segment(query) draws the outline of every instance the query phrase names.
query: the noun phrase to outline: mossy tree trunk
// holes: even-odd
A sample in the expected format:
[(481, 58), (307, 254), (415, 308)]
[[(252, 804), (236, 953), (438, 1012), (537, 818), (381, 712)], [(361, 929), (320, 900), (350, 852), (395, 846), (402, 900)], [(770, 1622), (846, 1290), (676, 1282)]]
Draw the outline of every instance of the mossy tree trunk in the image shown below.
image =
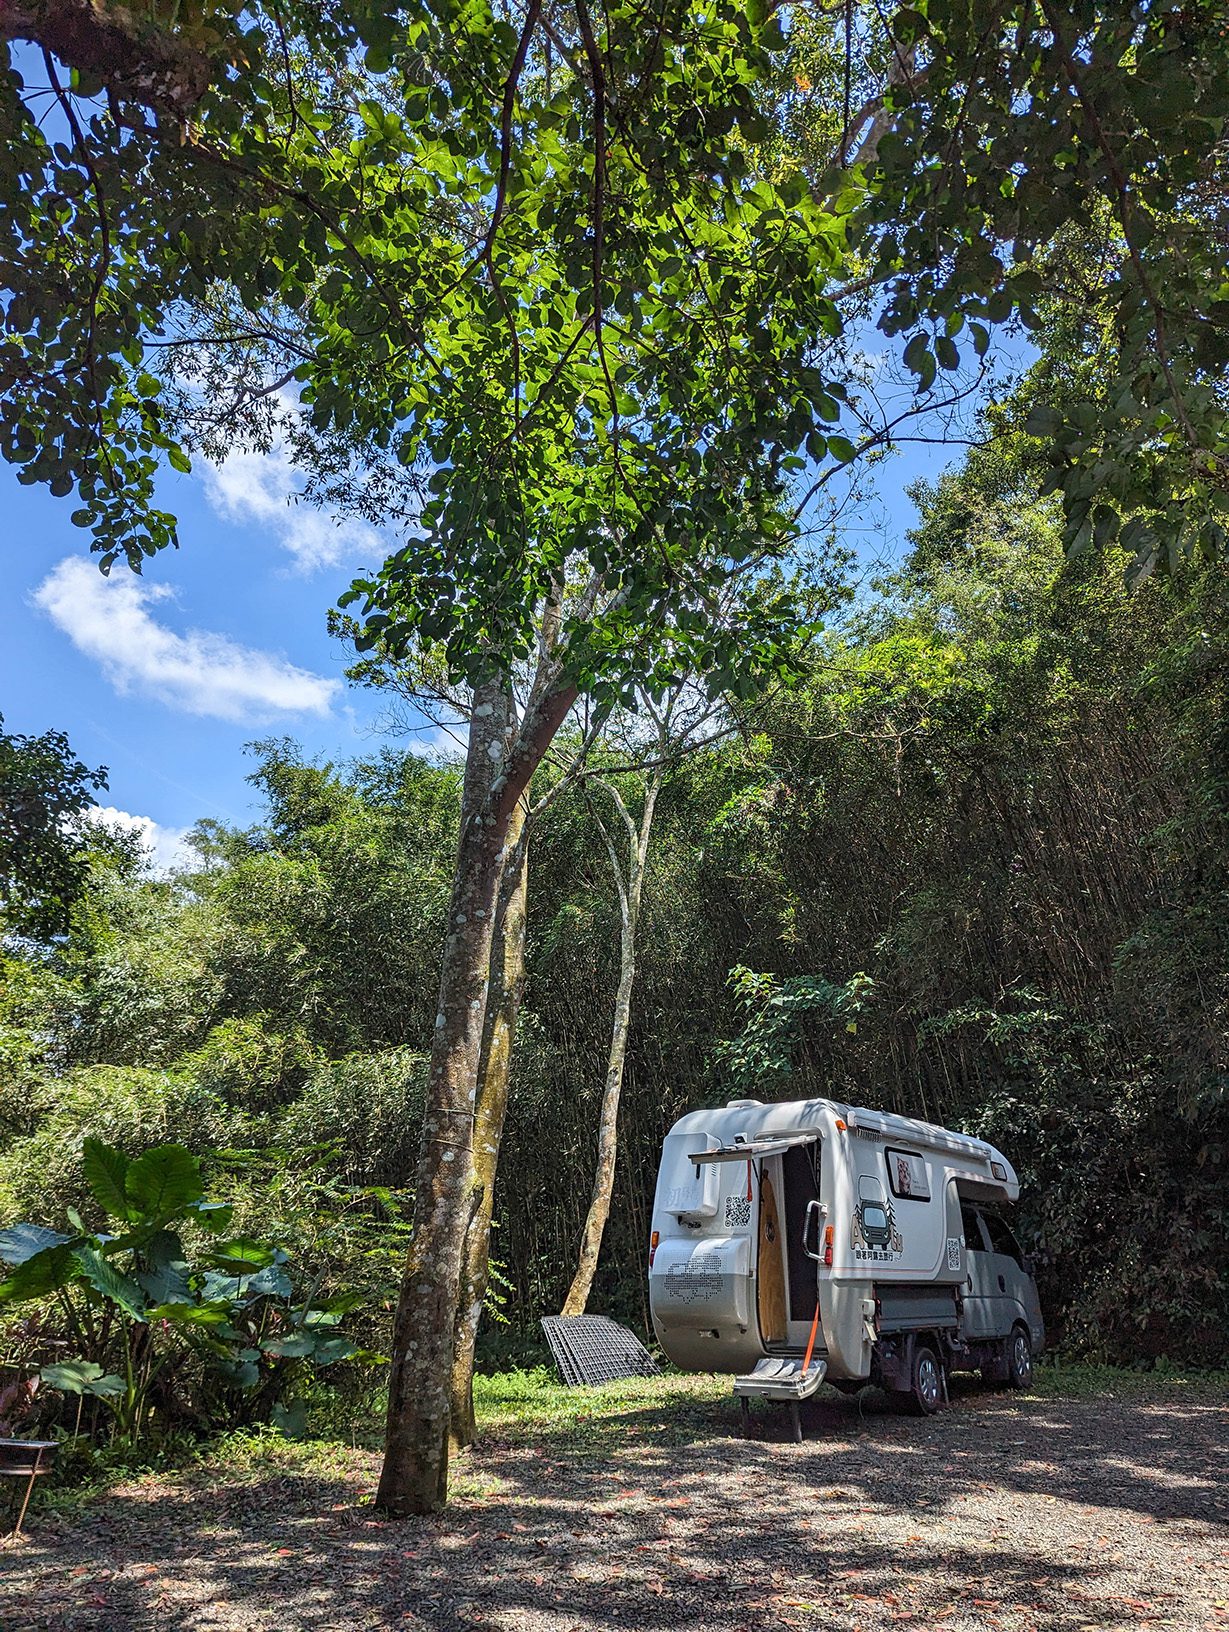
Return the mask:
[(509, 1098), (516, 1027), (524, 989), (528, 859), (527, 803), (523, 799), (516, 807), (508, 833), (509, 860), (505, 870), (491, 960), (490, 984), (474, 1128), (472, 1204), (463, 1252), (451, 1391), (451, 1435), (453, 1450), (468, 1448), (475, 1438), (473, 1379), (476, 1341), (489, 1281), (489, 1254), (497, 1163)]
[(418, 1165), (414, 1225), (393, 1332), (385, 1454), (377, 1496), (378, 1507), (397, 1516), (432, 1512), (446, 1503), (455, 1347), (466, 1239), (474, 1209), (473, 1138), (493, 941), (514, 814), (576, 696), (575, 688), (558, 681), (538, 690), (517, 730), (510, 691), (498, 682), (475, 688), (462, 797), (460, 838), (441, 972), (440, 993)]

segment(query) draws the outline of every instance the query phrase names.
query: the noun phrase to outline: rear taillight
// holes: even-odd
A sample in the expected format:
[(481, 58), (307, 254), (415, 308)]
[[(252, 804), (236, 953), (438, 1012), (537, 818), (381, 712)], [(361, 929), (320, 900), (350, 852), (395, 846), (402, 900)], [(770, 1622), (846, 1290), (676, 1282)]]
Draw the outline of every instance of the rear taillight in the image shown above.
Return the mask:
[(833, 1225), (827, 1225), (824, 1231), (823, 1263), (825, 1267), (832, 1267), (834, 1258), (834, 1250), (833, 1246), (834, 1234), (834, 1229)]
[(655, 1254), (659, 1244), (660, 1238), (660, 1232), (656, 1230), (651, 1233), (649, 1256), (649, 1268), (653, 1266)]

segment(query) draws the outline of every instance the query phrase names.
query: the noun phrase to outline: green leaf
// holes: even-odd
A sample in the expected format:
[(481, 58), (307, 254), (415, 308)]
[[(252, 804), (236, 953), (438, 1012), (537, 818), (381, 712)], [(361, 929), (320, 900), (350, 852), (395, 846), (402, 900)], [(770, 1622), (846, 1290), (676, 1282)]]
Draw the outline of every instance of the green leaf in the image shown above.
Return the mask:
[(214, 1370), (233, 1386), (245, 1390), (256, 1386), (260, 1379), (259, 1366), (249, 1359), (217, 1359), (212, 1366)]
[(172, 468), (181, 473), (190, 474), (192, 467), (190, 458), (179, 446), (172, 446), (167, 451), (167, 459)]
[(183, 1145), (168, 1143), (147, 1151), (129, 1166), (125, 1184), (128, 1200), (149, 1218), (166, 1218), (175, 1216), (203, 1197), (199, 1163)]
[(318, 1368), (329, 1365), (341, 1360), (353, 1358), (360, 1352), (358, 1346), (345, 1337), (339, 1336), (325, 1337), (317, 1342), (312, 1357), (314, 1365)]
[(904, 363), (911, 371), (918, 374), (922, 373), (930, 356), (929, 339), (926, 334), (920, 333), (913, 336), (906, 346), (903, 356)]
[(245, 1290), (248, 1297), (265, 1296), (287, 1300), (292, 1296), (293, 1288), (290, 1278), (280, 1265), (271, 1264), (252, 1276), (247, 1282)]
[(126, 1386), (121, 1378), (113, 1374), (104, 1374), (102, 1367), (98, 1362), (77, 1359), (41, 1366), (39, 1370), (39, 1377), (47, 1386), (66, 1392), (102, 1397), (111, 1397), (125, 1393)]
[(151, 1302), (157, 1305), (187, 1303), (193, 1299), (188, 1279), (188, 1265), (184, 1258), (182, 1242), (175, 1232), (165, 1230), (157, 1233), (146, 1245), (143, 1252), (147, 1267), (136, 1272), (134, 1277), (144, 1290)]
[(221, 1301), (202, 1301), (204, 1302), (168, 1303), (148, 1308), (147, 1318), (150, 1323), (159, 1320), (165, 1320), (175, 1325), (219, 1326), (228, 1323), (232, 1312), (229, 1304)]
[(74, 1250), (70, 1241), (36, 1254), (17, 1267), (12, 1275), (0, 1285), (0, 1303), (17, 1303), (46, 1297), (80, 1279), (81, 1271), (73, 1256)]
[(217, 1266), (234, 1274), (246, 1271), (253, 1273), (279, 1261), (276, 1250), (249, 1237), (239, 1237), (217, 1244), (211, 1254), (211, 1259)]
[(301, 1402), (297, 1401), (290, 1404), (279, 1403), (274, 1406), (271, 1415), (273, 1424), (288, 1438), (297, 1439), (305, 1436), (308, 1429), (306, 1406)]
[(97, 1291), (133, 1319), (144, 1320), (148, 1301), (141, 1285), (119, 1271), (92, 1246), (80, 1246), (74, 1249), (73, 1255), (81, 1269), (84, 1279)]
[(0, 1260), (15, 1268), (43, 1251), (69, 1241), (71, 1238), (53, 1230), (30, 1223), (19, 1223), (0, 1231)]
[(226, 1203), (203, 1201), (187, 1210), (203, 1228), (212, 1233), (217, 1233), (227, 1228), (233, 1216), (234, 1208), (232, 1204)]
[(127, 1221), (133, 1221), (137, 1216), (127, 1196), (125, 1184), (129, 1166), (128, 1158), (119, 1150), (89, 1135), (83, 1142), (82, 1168), (85, 1178), (97, 1202), (108, 1215)]
[(297, 1332), (267, 1340), (260, 1345), (265, 1352), (277, 1358), (304, 1358), (312, 1354), (319, 1343), (328, 1343), (330, 1339), (318, 1339), (308, 1332)]

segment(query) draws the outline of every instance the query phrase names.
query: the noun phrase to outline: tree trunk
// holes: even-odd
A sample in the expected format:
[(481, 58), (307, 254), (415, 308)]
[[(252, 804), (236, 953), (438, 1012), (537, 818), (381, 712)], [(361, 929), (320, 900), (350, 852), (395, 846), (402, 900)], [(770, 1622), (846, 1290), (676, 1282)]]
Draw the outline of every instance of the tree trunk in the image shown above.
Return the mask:
[(414, 1228), (394, 1324), (385, 1453), (376, 1505), (396, 1516), (434, 1512), (446, 1502), (451, 1418), (451, 1392), (464, 1245), (473, 1210), (473, 1133), (492, 944), (512, 818), (537, 767), (576, 697), (575, 687), (557, 687), (534, 704), (509, 751), (512, 700), (503, 687), (493, 684), (475, 688), (462, 798), (461, 831), (441, 973), (440, 991), (417, 1176)]
[(525, 801), (519, 802), (510, 823), (507, 844), (509, 860), (505, 870), (492, 951), (489, 995), (474, 1128), (473, 1176), (474, 1194), (463, 1252), (451, 1390), (451, 1436), (453, 1450), (468, 1448), (476, 1436), (473, 1396), (474, 1351), (489, 1279), (489, 1251), (497, 1162), (508, 1102), (516, 1025), (524, 989), (528, 856)]
[(0, 0), (0, 40), (22, 40), (43, 48), (71, 68), (96, 76), (115, 94), (172, 114), (181, 121), (198, 103), (211, 83), (213, 72), (203, 33), (194, 38), (188, 30), (162, 26), (152, 5), (130, 8), (113, 0)]
[(647, 862), (654, 808), (660, 785), (660, 775), (655, 772), (648, 782), (640, 824), (637, 830), (616, 790), (609, 788), (628, 835), (628, 865), (625, 877), (614, 845), (603, 825), (602, 830), (614, 871), (621, 912), (620, 970), (599, 1125), (597, 1164), (590, 1204), (583, 1230), (576, 1272), (560, 1312), (565, 1316), (578, 1316), (585, 1312), (598, 1262), (613, 1191), (618, 1145), (618, 1113), (630, 1027), (631, 1007), (636, 967), (636, 934)]

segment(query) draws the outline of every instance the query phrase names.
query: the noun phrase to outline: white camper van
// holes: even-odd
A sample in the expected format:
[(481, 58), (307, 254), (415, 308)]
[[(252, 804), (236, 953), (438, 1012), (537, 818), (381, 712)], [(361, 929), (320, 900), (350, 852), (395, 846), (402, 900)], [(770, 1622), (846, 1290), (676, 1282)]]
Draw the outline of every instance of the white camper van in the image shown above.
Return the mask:
[(870, 1381), (905, 1396), (920, 1412), (934, 1411), (943, 1400), (949, 1369), (976, 1369), (1023, 1388), (1031, 1379), (1032, 1357), (1044, 1344), (1044, 1329), (1032, 1271), (996, 1207), (1016, 1200), (1020, 1186), (1009, 1161), (988, 1143), (920, 1121), (820, 1099), (774, 1104), (744, 1099), (682, 1117), (665, 1139), (654, 1207), (650, 1253), (650, 1302), (657, 1338), (668, 1357), (684, 1369), (734, 1373), (736, 1394), (782, 1400), (795, 1406), (825, 1380), (851, 1392)]

